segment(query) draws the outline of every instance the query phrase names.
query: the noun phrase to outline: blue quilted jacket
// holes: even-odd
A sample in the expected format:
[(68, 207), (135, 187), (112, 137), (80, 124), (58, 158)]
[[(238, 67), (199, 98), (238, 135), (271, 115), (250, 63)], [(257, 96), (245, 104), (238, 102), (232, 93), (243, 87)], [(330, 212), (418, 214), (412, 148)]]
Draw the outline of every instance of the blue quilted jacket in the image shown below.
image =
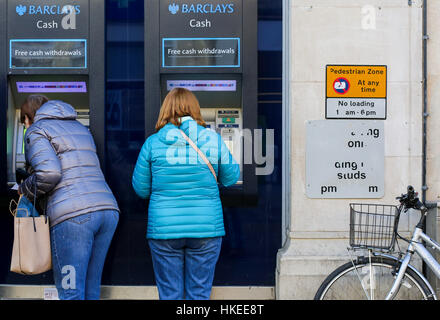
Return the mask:
[(91, 212), (106, 210), (119, 210), (115, 197), (106, 182), (100, 166), (93, 138), (89, 130), (76, 120), (78, 114), (73, 107), (61, 101), (52, 100), (41, 106), (36, 113), (33, 123), (26, 132), (25, 139), (25, 155), (31, 174), (20, 186), (21, 192), (32, 202), (37, 192), (37, 198), (46, 198), (47, 202), (46, 212), (50, 219), (50, 225), (54, 226), (68, 219)]
[[(220, 199), (218, 186), (210, 170), (197, 153), (184, 139), (176, 126), (170, 123), (147, 139), (140, 152), (132, 178), (132, 184), (135, 191), (141, 198), (150, 198), (148, 213), (148, 219), (147, 238), (158, 239), (198, 238), (225, 236), (222, 207)], [(183, 117), (181, 128), (197, 145), (207, 157), (213, 166), (218, 178), (218, 182), (225, 186), (235, 185), (240, 173), (239, 166), (218, 134), (197, 124), (191, 117)]]

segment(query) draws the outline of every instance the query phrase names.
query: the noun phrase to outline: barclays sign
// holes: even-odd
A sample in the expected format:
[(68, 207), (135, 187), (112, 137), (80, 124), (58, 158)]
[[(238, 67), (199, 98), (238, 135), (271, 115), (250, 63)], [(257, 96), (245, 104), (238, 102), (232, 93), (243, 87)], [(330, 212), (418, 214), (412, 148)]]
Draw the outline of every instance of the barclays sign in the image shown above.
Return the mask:
[(0, 0), (0, 2), (7, 2), (8, 37), (11, 39), (39, 39), (43, 38), (60, 39), (74, 38), (77, 39), (86, 39), (89, 34), (89, 21), (90, 17), (89, 10), (91, 1), (97, 3), (105, 0), (5, 0)]
[(76, 14), (80, 14), (81, 10), (80, 9), (80, 5), (70, 6), (48, 5), (31, 5), (27, 6), (21, 4), (16, 6), (16, 13), (20, 16), (24, 16), (25, 14), (32, 15), (65, 15), (73, 12)]
[(159, 18), (161, 31), (163, 36), (182, 37), (224, 37), (225, 35), (236, 38), (241, 38), (242, 24), (243, 3), (249, 0), (149, 0), (159, 7), (160, 16)]
[(223, 4), (214, 4), (210, 3), (200, 4), (190, 4), (184, 3), (180, 5), (175, 3), (171, 3), (168, 8), (169, 12), (174, 15), (178, 14), (180, 12), (183, 14), (193, 13), (198, 14), (231, 14), (235, 12), (235, 8), (233, 3)]
[(15, 13), (21, 18), (17, 19), (22, 22), (27, 21), (32, 21), (36, 29), (43, 30), (51, 29), (76, 30), (77, 26), (76, 22), (77, 18), (81, 12), (81, 6), (79, 5), (25, 5), (19, 2), (15, 7)]

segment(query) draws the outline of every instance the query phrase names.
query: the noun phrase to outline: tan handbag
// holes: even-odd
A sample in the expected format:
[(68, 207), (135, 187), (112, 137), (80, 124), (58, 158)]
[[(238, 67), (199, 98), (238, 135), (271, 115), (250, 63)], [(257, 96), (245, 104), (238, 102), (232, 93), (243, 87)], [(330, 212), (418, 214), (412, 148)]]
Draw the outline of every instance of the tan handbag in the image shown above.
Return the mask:
[(217, 181), (217, 177), (214, 169), (212, 165), (205, 155), (197, 146), (183, 131), (179, 129), (179, 130), (181, 134), (184, 138), (190, 145), (199, 155), (201, 157), (208, 167), (213, 175), (216, 181)]
[(52, 264), (50, 238), (49, 218), (45, 214), (38, 217), (16, 217), (17, 209), (13, 210), (10, 208), (11, 213), (14, 217), (14, 238), (11, 262), (10, 271), (21, 274), (28, 275), (34, 275), (46, 272), (52, 269)]

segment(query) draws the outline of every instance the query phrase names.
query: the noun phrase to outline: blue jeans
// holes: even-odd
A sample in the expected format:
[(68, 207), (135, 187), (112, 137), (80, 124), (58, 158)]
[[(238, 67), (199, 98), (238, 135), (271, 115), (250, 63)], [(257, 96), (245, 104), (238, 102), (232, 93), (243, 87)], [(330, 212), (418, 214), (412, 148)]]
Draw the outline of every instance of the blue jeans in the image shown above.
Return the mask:
[(62, 300), (99, 300), (100, 294), (101, 277), (107, 252), (109, 247), (119, 219), (119, 213), (114, 210), (104, 210), (81, 215), (64, 221), (51, 228), (51, 243), (53, 272), (55, 284), (58, 291), (59, 298)]
[(149, 239), (149, 244), (151, 252), (156, 282), (161, 300), (180, 300), (184, 299), (191, 300), (209, 300), (213, 281), (215, 268), (219, 255), (222, 241), (222, 237), (195, 239), (194, 238), (162, 240)]

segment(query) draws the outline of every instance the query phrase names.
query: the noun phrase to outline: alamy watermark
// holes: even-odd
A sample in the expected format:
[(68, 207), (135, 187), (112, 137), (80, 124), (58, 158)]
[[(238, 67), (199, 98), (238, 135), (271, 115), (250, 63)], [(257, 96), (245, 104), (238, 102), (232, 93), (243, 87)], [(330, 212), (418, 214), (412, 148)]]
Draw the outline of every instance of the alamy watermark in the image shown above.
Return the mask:
[(376, 30), (376, 20), (377, 14), (376, 9), (374, 6), (370, 5), (366, 5), (362, 7), (361, 12), (362, 17), (361, 22), (361, 28), (364, 30)]
[(76, 270), (74, 266), (69, 265), (65, 265), (60, 272), (64, 275), (62, 279), (61, 286), (64, 290), (75, 290), (76, 288)]
[[(216, 134), (202, 133), (198, 132), (196, 122), (191, 122), (189, 128), (189, 132), (188, 136), (200, 149), (206, 156), (213, 165), (227, 165), (236, 163), (247, 165), (256, 164), (255, 174), (259, 176), (272, 174), (274, 170), (275, 157), (274, 138), (275, 134), (273, 129), (240, 129), (234, 128), (232, 133), (224, 134), (221, 140)], [(166, 154), (166, 160), (170, 165), (183, 164), (194, 164), (203, 163), (203, 161), (196, 151), (186, 144), (186, 142), (178, 129), (170, 129), (165, 136), (165, 143), (169, 144)], [(230, 158), (229, 154), (233, 155)]]

